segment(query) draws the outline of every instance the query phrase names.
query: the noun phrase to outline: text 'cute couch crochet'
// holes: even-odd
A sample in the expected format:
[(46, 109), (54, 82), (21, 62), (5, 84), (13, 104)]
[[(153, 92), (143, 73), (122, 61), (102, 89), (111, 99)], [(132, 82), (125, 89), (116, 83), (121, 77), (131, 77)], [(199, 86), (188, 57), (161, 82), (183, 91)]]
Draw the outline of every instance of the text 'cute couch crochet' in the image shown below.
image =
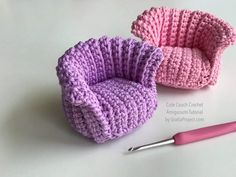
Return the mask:
[(210, 14), (199, 11), (180, 10), (169, 8), (153, 8), (147, 10), (137, 17), (137, 20), (132, 23), (132, 33), (143, 40), (148, 42), (153, 45), (162, 48), (164, 56), (164, 60), (158, 70), (156, 78), (157, 83), (172, 87), (190, 89), (197, 89), (209, 85), (213, 85), (216, 83), (219, 71), (220, 57), (225, 48), (234, 43), (236, 34), (233, 28), (227, 23), (222, 20), (217, 18)]
[(96, 142), (101, 143), (124, 135), (143, 124), (148, 119), (151, 117), (157, 105), (157, 94), (155, 84), (155, 77), (157, 69), (161, 62), (163, 57), (160, 49), (149, 45), (143, 42), (138, 42), (132, 39), (127, 39), (102, 37), (98, 39), (91, 39), (85, 42), (80, 42), (76, 45), (68, 50), (63, 56), (59, 58), (57, 69), (57, 73), (62, 90), (62, 94), (64, 110), (66, 117), (73, 128), (85, 136), (93, 138)]

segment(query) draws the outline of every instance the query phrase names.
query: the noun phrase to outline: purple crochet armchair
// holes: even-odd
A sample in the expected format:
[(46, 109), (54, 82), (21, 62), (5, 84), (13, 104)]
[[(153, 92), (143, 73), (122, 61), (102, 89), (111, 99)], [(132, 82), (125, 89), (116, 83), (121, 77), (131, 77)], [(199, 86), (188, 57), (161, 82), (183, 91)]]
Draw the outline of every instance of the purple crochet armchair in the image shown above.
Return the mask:
[(144, 42), (138, 42), (132, 39), (127, 39), (102, 37), (98, 39), (91, 39), (85, 42), (80, 42), (76, 45), (68, 50), (63, 56), (59, 58), (57, 69), (57, 74), (62, 90), (62, 95), (64, 111), (67, 119), (72, 127), (77, 131), (87, 137), (93, 138), (98, 143), (102, 143), (108, 140), (120, 137), (130, 132), (141, 125), (151, 117), (157, 106), (157, 95), (155, 83), (155, 77), (157, 69), (161, 62), (163, 57), (160, 49), (149, 45)]

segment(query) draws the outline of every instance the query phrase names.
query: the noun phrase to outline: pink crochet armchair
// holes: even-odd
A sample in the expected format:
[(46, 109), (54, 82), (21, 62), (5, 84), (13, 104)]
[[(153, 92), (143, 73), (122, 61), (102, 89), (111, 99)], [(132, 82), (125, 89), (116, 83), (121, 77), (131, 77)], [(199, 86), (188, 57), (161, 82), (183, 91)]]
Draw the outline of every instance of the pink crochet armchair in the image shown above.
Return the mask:
[(234, 29), (227, 23), (222, 20), (217, 18), (210, 14), (199, 11), (181, 10), (161, 7), (163, 8), (152, 8), (143, 12), (132, 25), (132, 33), (143, 40), (162, 48), (164, 56), (164, 60), (158, 70), (156, 78), (157, 83), (168, 86), (187, 89), (198, 89), (208, 85), (213, 85), (216, 83), (219, 71), (221, 53), (223, 53), (224, 49), (235, 42), (236, 36)]

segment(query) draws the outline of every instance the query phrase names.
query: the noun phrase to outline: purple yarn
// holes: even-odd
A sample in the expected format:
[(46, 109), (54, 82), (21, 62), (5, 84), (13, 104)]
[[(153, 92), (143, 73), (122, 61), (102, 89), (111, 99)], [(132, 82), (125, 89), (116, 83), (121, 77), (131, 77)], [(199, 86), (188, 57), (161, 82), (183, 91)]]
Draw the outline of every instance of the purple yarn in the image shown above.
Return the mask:
[(67, 119), (73, 128), (85, 136), (92, 138), (98, 143), (102, 143), (108, 140), (120, 137), (130, 132), (141, 125), (151, 117), (157, 106), (157, 95), (155, 83), (155, 79), (156, 71), (160, 64), (163, 58), (161, 49), (151, 46), (144, 42), (139, 42), (133, 39), (123, 39), (119, 37), (113, 38), (104, 37), (97, 39), (91, 39), (85, 42), (80, 42), (69, 50), (58, 60), (57, 73), (62, 90), (62, 95), (64, 111)]

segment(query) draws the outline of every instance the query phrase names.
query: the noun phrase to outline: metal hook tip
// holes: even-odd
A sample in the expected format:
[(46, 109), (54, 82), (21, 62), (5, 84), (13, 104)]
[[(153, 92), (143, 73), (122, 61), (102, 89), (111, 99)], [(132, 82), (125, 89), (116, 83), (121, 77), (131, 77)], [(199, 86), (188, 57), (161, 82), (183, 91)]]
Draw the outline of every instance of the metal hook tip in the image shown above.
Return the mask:
[(132, 152), (134, 149), (135, 148), (131, 147), (127, 150), (130, 152)]

